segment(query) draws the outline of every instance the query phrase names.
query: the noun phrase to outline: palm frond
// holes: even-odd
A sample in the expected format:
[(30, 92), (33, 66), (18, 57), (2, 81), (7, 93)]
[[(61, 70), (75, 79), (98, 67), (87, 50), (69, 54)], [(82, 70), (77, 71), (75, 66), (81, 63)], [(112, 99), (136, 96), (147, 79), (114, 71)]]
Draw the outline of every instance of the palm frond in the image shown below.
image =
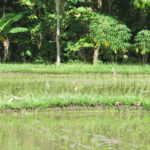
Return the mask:
[(0, 33), (2, 31), (4, 27), (6, 22), (16, 15), (15, 13), (9, 13), (7, 14), (3, 17), (0, 19)]
[(11, 25), (16, 22), (20, 20), (27, 12), (28, 11), (24, 11), (22, 12), (21, 12), (8, 19), (1, 27), (0, 31), (4, 34), (5, 34), (9, 33)]
[(28, 30), (28, 28), (20, 27), (16, 27), (11, 29), (10, 28), (9, 33), (14, 33), (27, 32)]

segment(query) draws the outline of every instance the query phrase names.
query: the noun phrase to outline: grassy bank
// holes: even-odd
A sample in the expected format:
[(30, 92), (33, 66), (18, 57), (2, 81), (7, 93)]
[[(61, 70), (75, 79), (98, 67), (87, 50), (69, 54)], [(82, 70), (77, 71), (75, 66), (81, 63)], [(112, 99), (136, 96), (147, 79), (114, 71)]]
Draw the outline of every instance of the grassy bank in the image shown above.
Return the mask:
[(148, 110), (150, 110), (150, 103), (149, 99), (144, 99), (132, 96), (126, 96), (126, 97), (122, 95), (123, 96), (114, 97), (110, 96), (106, 96), (82, 95), (73, 95), (75, 96), (69, 95), (63, 95), (62, 93), (62, 95), (50, 97), (33, 97), (35, 98), (29, 97), (23, 97), (19, 99), (15, 99), (15, 97), (13, 102), (1, 102), (0, 105), (0, 109), (8, 109), (6, 108), (15, 109), (34, 109), (39, 108), (44, 109), (42, 108), (59, 107), (67, 107), (82, 106), (86, 107), (93, 106), (91, 107), (102, 106), (102, 107), (109, 106), (115, 106), (116, 108), (120, 108), (126, 106), (137, 108), (142, 108)]
[(106, 75), (96, 74), (90, 75), (92, 74), (64, 74), (60, 75), (46, 74), (39, 74), (33, 73), (35, 74), (9, 73), (2, 73), (0, 76), (0, 109), (4, 109), (9, 108), (14, 109), (31, 108), (29, 109), (40, 108), (58, 107), (73, 106), (110, 106), (115, 105), (116, 107), (120, 107), (124, 105), (138, 107), (142, 107), (146, 109), (150, 109), (150, 100), (149, 96), (150, 92), (150, 75), (121, 75), (113, 76), (108, 74)]
[[(22, 72), (45, 73), (52, 73), (56, 74), (71, 73), (112, 73), (113, 71), (113, 70), (118, 73), (127, 74), (138, 74), (136, 73), (145, 74), (149, 74), (150, 72), (150, 66), (148, 65), (142, 65), (144, 66), (136, 65), (127, 65), (109, 64), (101, 64), (93, 66), (94, 65), (86, 64), (62, 64), (59, 66), (53, 65), (35, 64), (0, 64), (0, 72)], [(112, 69), (113, 68), (115, 69)]]

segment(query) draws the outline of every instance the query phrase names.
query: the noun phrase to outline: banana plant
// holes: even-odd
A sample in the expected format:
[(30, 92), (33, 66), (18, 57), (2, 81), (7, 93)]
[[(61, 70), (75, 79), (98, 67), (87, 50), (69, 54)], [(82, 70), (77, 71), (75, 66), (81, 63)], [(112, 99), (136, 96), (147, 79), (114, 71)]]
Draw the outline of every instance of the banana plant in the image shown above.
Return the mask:
[(24, 11), (17, 14), (13, 13), (8, 13), (0, 19), (0, 42), (4, 43), (3, 44), (3, 52), (2, 61), (5, 62), (9, 60), (9, 46), (10, 44), (8, 36), (9, 34), (13, 34), (21, 32), (27, 32), (28, 30), (28, 28), (22, 27), (13, 27), (13, 24), (21, 19), (27, 12), (28, 11)]

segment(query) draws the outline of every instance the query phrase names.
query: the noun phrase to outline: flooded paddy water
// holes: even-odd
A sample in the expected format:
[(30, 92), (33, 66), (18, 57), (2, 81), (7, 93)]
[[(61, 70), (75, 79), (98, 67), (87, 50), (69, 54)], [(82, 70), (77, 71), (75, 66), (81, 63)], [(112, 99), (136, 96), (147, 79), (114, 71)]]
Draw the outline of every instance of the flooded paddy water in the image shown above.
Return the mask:
[(0, 113), (0, 148), (3, 150), (67, 150), (126, 150), (150, 150), (150, 125), (149, 112), (144, 111), (140, 110), (124, 110), (124, 111), (112, 109), (108, 109), (100, 110), (75, 110), (66, 110), (62, 111), (60, 110), (42, 111), (40, 112), (36, 111), (32, 112), (26, 111), (16, 112)]

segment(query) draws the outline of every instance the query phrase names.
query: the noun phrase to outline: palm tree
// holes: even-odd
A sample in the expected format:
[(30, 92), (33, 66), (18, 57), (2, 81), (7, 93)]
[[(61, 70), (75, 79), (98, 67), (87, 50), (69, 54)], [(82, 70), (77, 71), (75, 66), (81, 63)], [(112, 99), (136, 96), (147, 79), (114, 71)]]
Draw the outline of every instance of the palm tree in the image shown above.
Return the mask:
[(3, 52), (2, 61), (5, 62), (9, 60), (9, 40), (8, 35), (11, 34), (15, 33), (24, 32), (28, 31), (28, 29), (23, 27), (12, 27), (13, 23), (14, 23), (20, 20), (27, 12), (28, 11), (24, 11), (17, 14), (13, 13), (8, 13), (3, 16), (0, 20), (0, 40), (3, 44)]

